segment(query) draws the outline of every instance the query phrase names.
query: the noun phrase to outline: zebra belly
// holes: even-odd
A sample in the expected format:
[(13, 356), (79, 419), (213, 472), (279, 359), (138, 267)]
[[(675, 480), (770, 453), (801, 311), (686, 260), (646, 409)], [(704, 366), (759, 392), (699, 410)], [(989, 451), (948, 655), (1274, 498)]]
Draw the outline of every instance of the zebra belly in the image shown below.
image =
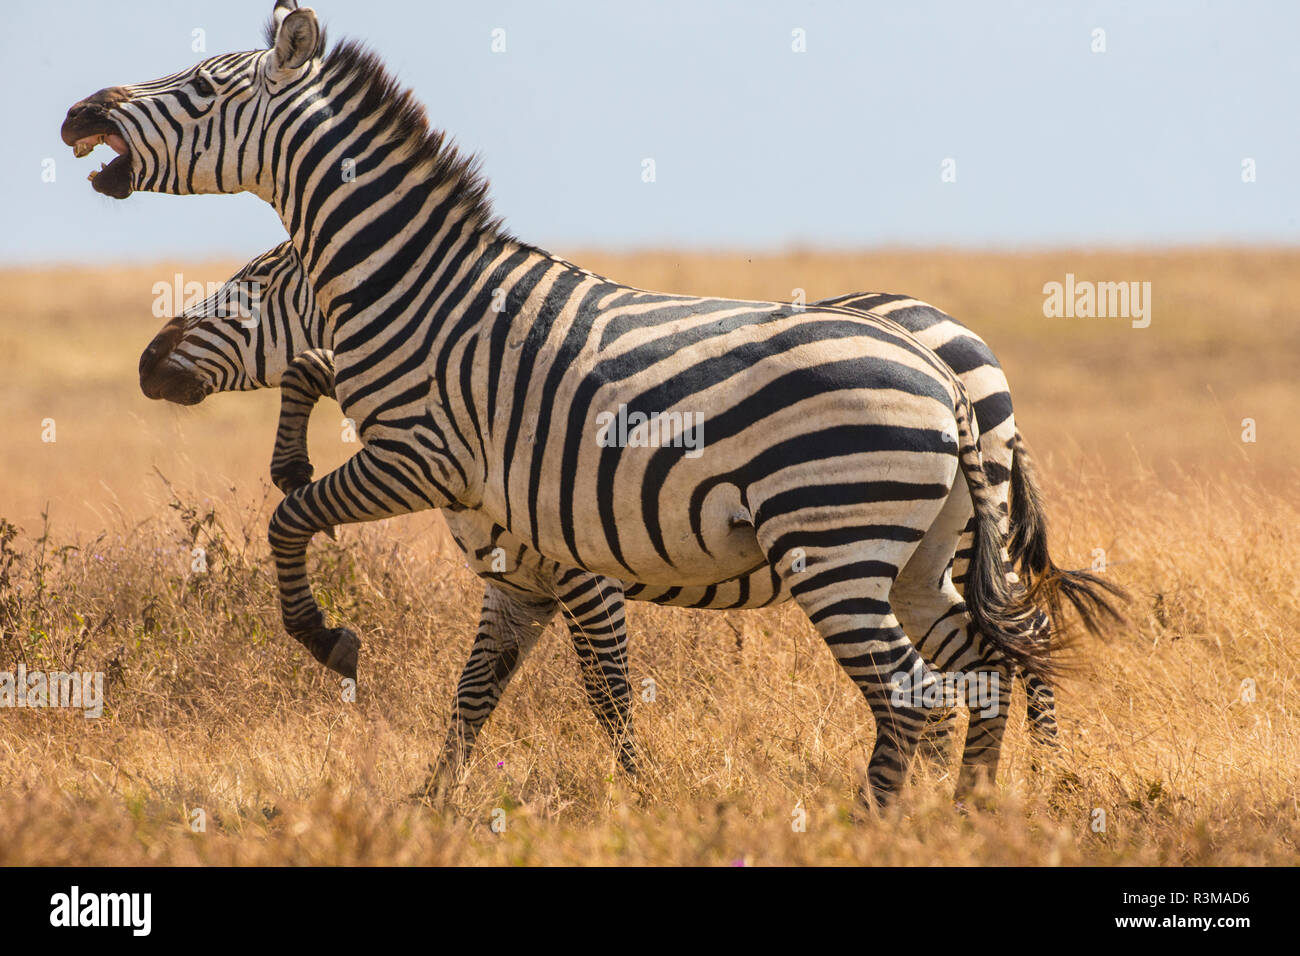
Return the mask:
[(593, 515), (590, 494), (576, 493), (583, 506), (566, 511), (563, 519), (557, 501), (543, 502), (539, 512), (554, 519), (542, 522), (537, 535), (518, 510), (495, 509), (486, 501), (481, 510), (490, 522), (508, 531), (508, 537), (558, 566), (573, 567), (625, 581), (676, 587), (714, 585), (746, 575), (767, 565), (748, 511), (741, 502), (741, 490), (734, 485), (720, 485), (703, 494), (696, 508), (686, 504), (689, 494), (678, 494), (679, 508), (667, 513), (657, 505), (644, 508), (634, 500), (610, 502), (608, 523)]
[[(484, 580), (521, 595), (554, 597), (558, 592), (558, 581), (574, 569), (543, 556), (518, 537), (511, 534), (481, 511), (465, 509), (443, 512), (449, 530), (465, 554), (467, 567)], [(764, 562), (760, 568), (740, 577), (702, 586), (623, 585), (627, 599), (669, 606), (720, 609), (760, 608), (782, 603), (791, 597), (789, 589)]]

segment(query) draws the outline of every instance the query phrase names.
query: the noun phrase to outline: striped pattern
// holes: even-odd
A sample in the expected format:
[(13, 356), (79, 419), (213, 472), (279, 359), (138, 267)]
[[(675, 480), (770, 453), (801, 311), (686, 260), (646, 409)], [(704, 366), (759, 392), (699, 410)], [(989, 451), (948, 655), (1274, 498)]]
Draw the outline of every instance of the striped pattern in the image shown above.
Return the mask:
[[(1000, 672), (1008, 689), (1012, 664), (1043, 670), (1044, 650), (1031, 634), (1032, 615), (1007, 585), (1002, 515), (983, 471), (970, 401), (949, 366), (894, 322), (842, 309), (668, 295), (629, 289), (503, 234), (472, 168), (430, 130), (417, 103), (391, 81), (376, 58), (347, 43), (323, 58), (321, 29), (310, 9), (289, 11), (283, 0), (272, 51), (207, 60), (192, 72), (154, 84), (124, 88), (108, 115), (130, 149), (133, 187), (169, 192), (252, 190), (276, 208), (306, 268), (334, 353), (336, 399), (357, 425), (363, 448), (339, 469), (295, 491), (277, 509), (270, 526), (285, 626), (322, 664), (355, 675), (359, 642), (349, 630), (327, 627), (307, 581), (305, 548), (317, 530), (434, 507), (479, 511), (547, 558), (590, 573), (656, 587), (712, 586), (771, 566), (863, 694), (876, 720), (876, 741), (868, 769), (870, 792), (879, 802), (897, 791), (929, 709), (890, 700), (899, 674), (924, 687), (935, 681), (895, 614), (958, 624), (962, 669)], [(705, 452), (695, 458), (680, 447), (602, 446), (601, 417), (623, 410), (648, 415), (707, 414)], [(949, 564), (973, 506), (976, 521), (964, 603), (951, 582)]]
[[(630, 701), (622, 583), (550, 562), (474, 511), (448, 512), (448, 524), (478, 573), (490, 582), (479, 633), (460, 685), (442, 768), (458, 766), (465, 759), (482, 723), (490, 715), (518, 659), (520, 644), (495, 626), (502, 604), (518, 599), (521, 614), (556, 603), (573, 611), (565, 618), (585, 666), (593, 709), (618, 742), (624, 766), (634, 766), (634, 747), (628, 715)], [(294, 304), (312, 299), (310, 285), (290, 243), (285, 243), (247, 265), (228, 281), (231, 291), (258, 285), (267, 303), (260, 316), (262, 329), (250, 329), (252, 340), (265, 344), (256, 366), (282, 386), (282, 410), (272, 462), (272, 478), (287, 494), (312, 479), (305, 431), (311, 409), (320, 395), (333, 395), (333, 353), (318, 346), (322, 316), (290, 314)], [(760, 607), (788, 600), (790, 593), (767, 567), (742, 578), (706, 587), (669, 588), (634, 585), (626, 589), (627, 598), (677, 606), (708, 608)], [(228, 320), (219, 307), (234, 296), (223, 291), (186, 313), (186, 335), (170, 345), (169, 358), (181, 367), (209, 370), (216, 364), (245, 361), (218, 331)], [(906, 327), (934, 333), (939, 324), (961, 329), (953, 319), (916, 300), (865, 293), (827, 301), (859, 307), (891, 302), (908, 302), (908, 312), (894, 319)], [(946, 759), (954, 714), (932, 718), (926, 753)], [(963, 378), (969, 387), (1005, 381), (990, 354), (984, 364), (964, 363)], [(921, 648), (923, 656), (940, 671), (953, 670), (954, 648), (946, 641)], [(240, 382), (248, 376), (236, 366), (199, 379), (206, 391), (222, 389), (218, 382)], [(304, 335), (313, 347), (290, 360), (274, 343), (301, 340)], [(976, 399), (978, 409), (1009, 409), (1009, 402), (980, 401), (990, 390), (986, 385)], [(986, 449), (1001, 422), (991, 422), (980, 443)], [(986, 718), (975, 717), (975, 740), (987, 733)], [(991, 366), (996, 374), (975, 378), (970, 370)], [(1005, 479), (993, 487), (1002, 502), (1009, 484)], [(942, 317), (922, 327), (919, 315)], [(931, 635), (931, 621), (913, 627)], [(1044, 734), (1043, 723), (1041, 714), (1035, 726)], [(985, 351), (984, 343), (965, 332)]]
[[(1008, 381), (993, 352), (980, 336), (949, 315), (927, 303), (905, 295), (873, 292), (843, 294), (817, 303), (869, 311), (898, 323), (934, 352), (960, 377), (973, 404), (980, 432), (979, 442), (985, 469), (1004, 520), (1003, 531), (1010, 534), (1009, 507), (1012, 471), (1018, 455), (1023, 462), (1027, 457), (1016, 426)], [(1058, 735), (1054, 692), (1050, 684), (1035, 674), (1025, 675), (1027, 713), (1032, 733), (1039, 742), (1054, 742)], [(954, 559), (952, 578), (959, 591), (963, 590), (973, 542), (973, 523), (966, 528)], [(950, 713), (929, 728), (930, 743), (943, 754), (952, 749), (957, 715)], [(1052, 621), (1044, 613), (1035, 627), (1049, 646)]]

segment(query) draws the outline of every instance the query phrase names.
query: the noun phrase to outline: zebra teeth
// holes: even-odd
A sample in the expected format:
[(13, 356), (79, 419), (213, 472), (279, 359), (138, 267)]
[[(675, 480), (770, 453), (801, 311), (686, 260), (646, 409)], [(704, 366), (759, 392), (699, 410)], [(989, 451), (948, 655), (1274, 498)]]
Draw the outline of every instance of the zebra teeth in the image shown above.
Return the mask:
[(118, 133), (101, 133), (78, 140), (73, 146), (74, 157), (81, 158), (89, 154), (99, 145), (107, 143), (117, 154), (122, 155), (127, 152), (127, 147), (123, 138)]

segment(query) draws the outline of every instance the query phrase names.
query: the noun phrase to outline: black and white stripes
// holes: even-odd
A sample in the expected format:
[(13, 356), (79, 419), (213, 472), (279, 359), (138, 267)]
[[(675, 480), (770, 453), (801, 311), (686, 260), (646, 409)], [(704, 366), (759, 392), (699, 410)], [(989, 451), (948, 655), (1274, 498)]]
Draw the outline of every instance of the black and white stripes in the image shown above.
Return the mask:
[[(769, 568), (809, 617), (871, 706), (878, 733), (868, 772), (873, 795), (882, 800), (897, 790), (930, 706), (893, 695), (900, 679), (924, 688), (936, 682), (913, 644), (941, 643), (962, 670), (1000, 674), (1009, 690), (1012, 667), (1047, 670), (1034, 615), (1005, 573), (1005, 516), (980, 458), (974, 412), (962, 382), (938, 356), (892, 320), (849, 309), (663, 295), (621, 286), (502, 233), (474, 169), (431, 130), (409, 92), (398, 89), (375, 57), (348, 43), (326, 55), (316, 14), (281, 0), (272, 50), (210, 59), (187, 74), (94, 96), (70, 111), (63, 137), (73, 146), (110, 131), (126, 142), (130, 188), (170, 192), (254, 192), (276, 208), (305, 267), (334, 357), (334, 396), (357, 427), (362, 449), (339, 469), (293, 491), (277, 509), (270, 527), (286, 628), (324, 664), (354, 676), (360, 643), (350, 631), (328, 628), (307, 582), (305, 551), (315, 531), (437, 507), (493, 523), (546, 559), (583, 573), (656, 588), (716, 587)], [(705, 416), (706, 443), (698, 456), (674, 443), (599, 443), (599, 420), (616, 410), (649, 416)], [(973, 539), (963, 602), (952, 581), (950, 562), (974, 511)], [(484, 612), (507, 631), (524, 619), (489, 595)], [(967, 766), (980, 767), (997, 745), (997, 735), (967, 745)], [(490, 673), (510, 673), (509, 652)]]
[[(292, 304), (311, 300), (310, 285), (291, 244), (286, 243), (249, 263), (228, 281), (227, 289), (186, 313), (187, 331), (178, 341), (165, 329), (147, 353), (167, 353), (153, 362), (153, 376), (166, 378), (168, 368), (202, 370), (181, 378), (182, 391), (208, 392), (222, 389), (221, 382), (242, 382), (249, 377), (240, 364), (253, 361), (240, 353), (216, 354), (211, 344), (228, 318), (219, 307), (244, 287), (260, 285), (265, 303), (251, 340), (268, 346), (255, 360), (265, 379), (281, 382), (283, 401), (271, 475), (286, 493), (307, 482), (312, 474), (306, 443), (306, 421), (318, 396), (333, 394), (333, 358), (320, 339), (322, 316), (294, 314)], [(479, 575), (534, 605), (540, 600), (559, 597), (563, 605), (575, 599), (556, 582), (564, 574), (566, 585), (582, 573), (547, 560), (494, 523), (481, 521), (476, 512), (460, 511), (446, 517)], [(621, 621), (621, 598), (698, 608), (751, 608), (787, 601), (790, 592), (767, 566), (749, 575), (707, 587), (624, 586), (612, 579), (587, 574), (581, 578), (608, 610), (608, 619), (580, 625), (589, 637), (598, 630), (603, 641), (610, 622)], [(826, 301), (858, 307), (905, 304), (905, 312), (893, 311), (891, 318), (931, 339), (950, 353), (953, 338), (968, 339), (967, 353), (985, 352), (987, 360), (964, 362), (962, 376), (979, 410), (1010, 409), (1004, 378), (983, 341), (934, 308), (906, 297), (861, 293)], [(1031, 675), (1028, 685), (1034, 730), (1042, 740), (1056, 736), (1050, 686)], [(1011, 459), (1011, 448), (997, 436), (1003, 421), (984, 422), (980, 442), (989, 472), (999, 473), (988, 464)], [(476, 695), (473, 700), (459, 700), (454, 713), (484, 715), (492, 709), (481, 692), (499, 692), (500, 685), (470, 681), (461, 688)], [(937, 643), (937, 634), (920, 646), (921, 653), (939, 671), (953, 670), (953, 646)], [(950, 712), (931, 721), (929, 753), (945, 753), (956, 714)], [(466, 672), (493, 670), (481, 658), (503, 644), (500, 639), (477, 641)], [(291, 360), (274, 346), (274, 330), (289, 330), (278, 339), (308, 342), (312, 347)], [(620, 633), (609, 645), (609, 656), (601, 665), (617, 671), (626, 658), (626, 637)], [(954, 582), (961, 591), (971, 536), (968, 528), (955, 560)], [(976, 716), (973, 732), (977, 740), (1001, 719)], [(1006, 479), (991, 484), (1002, 508), (1010, 487)], [(466, 753), (452, 750), (445, 756), (448, 765), (459, 763)], [(576, 606), (583, 612), (599, 610), (582, 597)], [(235, 365), (215, 373), (211, 364), (223, 360)], [(485, 616), (479, 632), (491, 631), (491, 622)], [(627, 674), (622, 671), (618, 685), (627, 687)], [(985, 400), (1002, 393), (1002, 403)]]

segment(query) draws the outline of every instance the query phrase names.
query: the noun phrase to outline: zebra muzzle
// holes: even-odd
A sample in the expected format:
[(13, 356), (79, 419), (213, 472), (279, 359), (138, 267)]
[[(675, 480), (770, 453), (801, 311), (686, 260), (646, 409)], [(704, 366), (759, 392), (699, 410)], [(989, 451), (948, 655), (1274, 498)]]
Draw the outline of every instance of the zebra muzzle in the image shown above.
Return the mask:
[(70, 108), (61, 130), (61, 139), (71, 147), (76, 158), (84, 158), (101, 144), (108, 145), (118, 156), (89, 174), (88, 179), (96, 191), (114, 198), (126, 198), (132, 190), (132, 161), (128, 144), (117, 126), (109, 117), (109, 110), (130, 97), (118, 88), (102, 91)]

